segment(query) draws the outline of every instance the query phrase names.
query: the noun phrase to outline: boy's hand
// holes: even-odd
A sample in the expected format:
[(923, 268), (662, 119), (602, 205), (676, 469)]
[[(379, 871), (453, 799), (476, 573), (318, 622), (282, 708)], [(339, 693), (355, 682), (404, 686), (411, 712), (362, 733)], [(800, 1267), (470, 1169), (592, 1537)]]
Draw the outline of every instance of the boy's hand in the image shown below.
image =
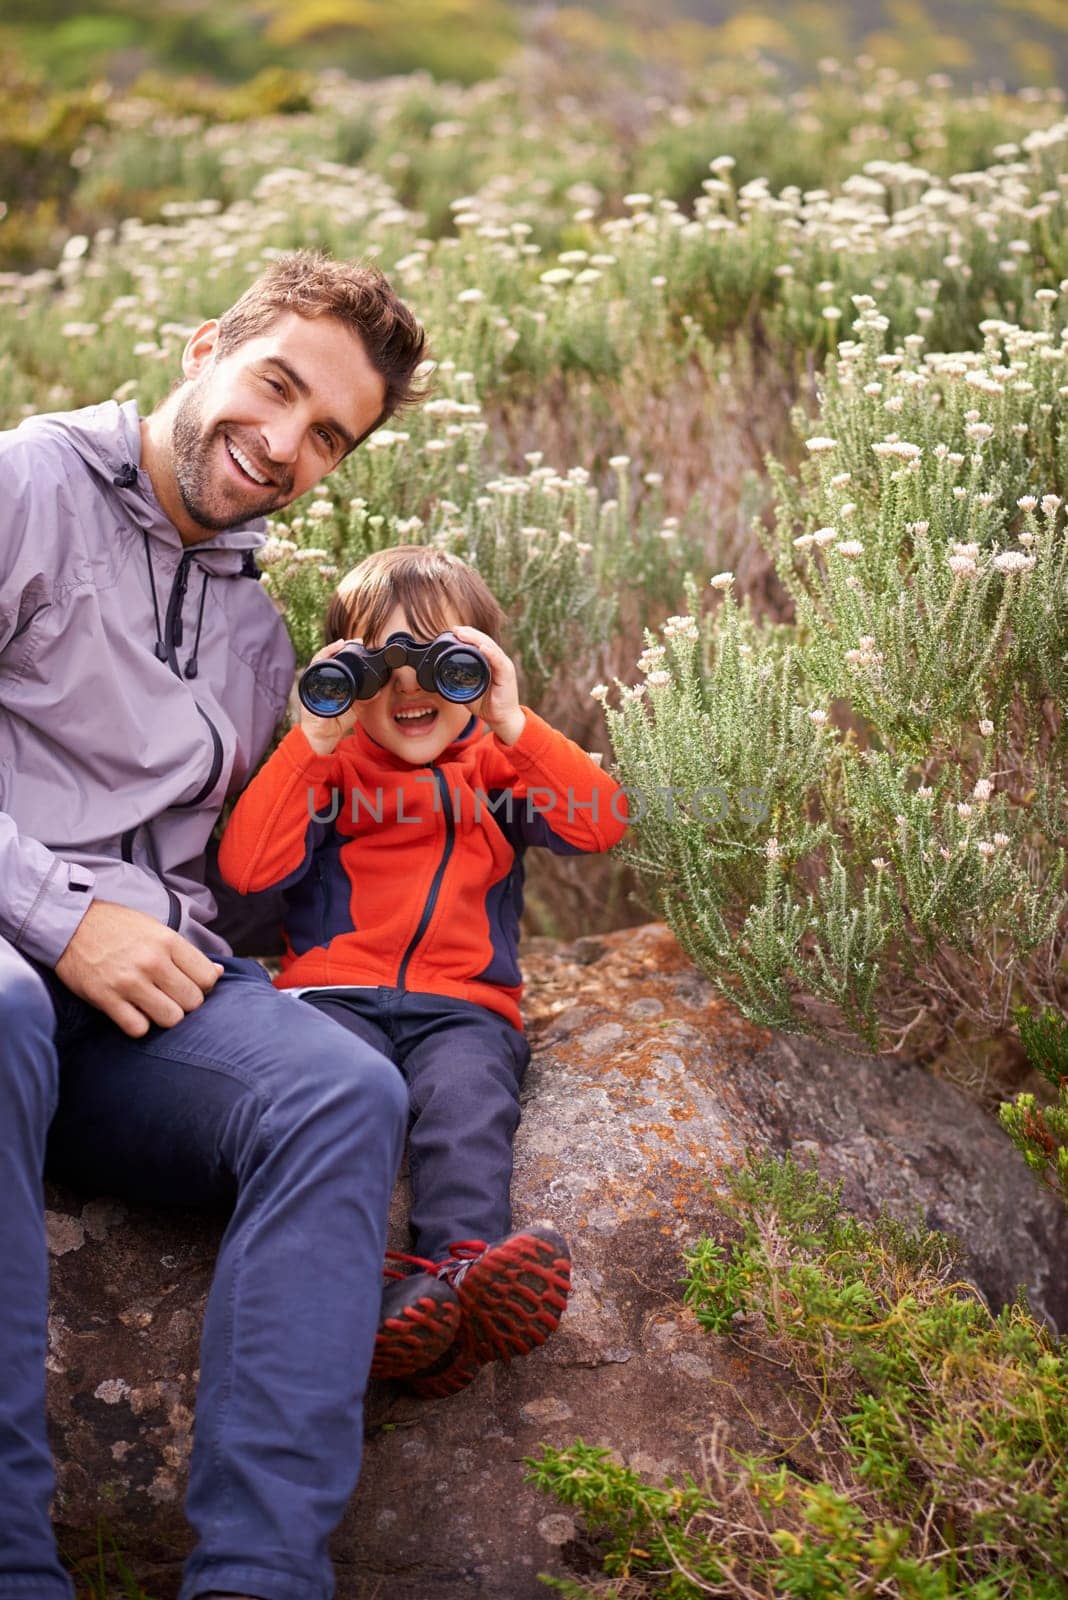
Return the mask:
[[(316, 753), (320, 755), (331, 755), (342, 737), (352, 731), (358, 720), (358, 702), (354, 701), (348, 710), (335, 717), (325, 717), (317, 716), (300, 703), (300, 726)], [(361, 640), (339, 640), (328, 644), (315, 655), (309, 665), (328, 660), (340, 652), (349, 643), (362, 643)]]
[(451, 630), (457, 638), (465, 643), (476, 646), (487, 658), (492, 675), (490, 687), (481, 699), (477, 712), (497, 737), (506, 745), (511, 745), (519, 738), (525, 725), (525, 715), (519, 703), (517, 677), (514, 665), (502, 648), (486, 634), (471, 626), (457, 625)]

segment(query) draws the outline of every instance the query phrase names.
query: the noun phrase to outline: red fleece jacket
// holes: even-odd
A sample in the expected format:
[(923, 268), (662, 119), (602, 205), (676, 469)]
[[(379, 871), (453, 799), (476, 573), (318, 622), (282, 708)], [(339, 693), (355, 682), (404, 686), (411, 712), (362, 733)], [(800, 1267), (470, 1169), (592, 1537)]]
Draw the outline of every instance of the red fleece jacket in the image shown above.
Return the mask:
[(243, 894), (284, 883), (287, 889), (286, 950), (277, 986), (372, 984), (440, 994), (485, 1005), (521, 1027), (518, 1005), (522, 987), (517, 952), (525, 848), (536, 843), (562, 854), (605, 851), (618, 842), (625, 831), (626, 805), (620, 786), (577, 746), (525, 707), (525, 726), (517, 742), (507, 746), (474, 718), (431, 767), (415, 767), (375, 743), (359, 725), (330, 756), (317, 755), (299, 728), (289, 733), (240, 797), (221, 842), (219, 865), (224, 879)]

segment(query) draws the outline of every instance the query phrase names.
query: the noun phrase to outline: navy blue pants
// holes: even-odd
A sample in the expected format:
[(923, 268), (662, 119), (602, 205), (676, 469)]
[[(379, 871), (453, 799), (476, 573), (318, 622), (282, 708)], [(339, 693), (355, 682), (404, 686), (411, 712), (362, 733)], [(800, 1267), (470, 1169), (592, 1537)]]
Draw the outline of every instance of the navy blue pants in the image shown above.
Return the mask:
[(520, 1118), (519, 1089), (531, 1054), (525, 1037), (502, 1016), (471, 1002), (383, 987), (357, 987), (307, 992), (302, 998), (398, 1065), (408, 1085), (410, 1097), (409, 1171), (412, 1194), (411, 1224), (415, 1254), (437, 1261), (453, 1242), (473, 1238), (494, 1242), (511, 1229), (510, 1192), (513, 1138)]
[(214, 1591), (250, 1594), (269, 1600), (327, 1600), (335, 1588), (326, 1546), (357, 1480), (362, 1437), (362, 1400), (377, 1326), (388, 1205), (402, 1148), (408, 1109), (404, 1080), (385, 1054), (342, 1030), (324, 1013), (276, 990), (256, 962), (233, 958), (203, 1005), (176, 1025), (133, 1040), (0, 939), (0, 1258), (5, 1276), (0, 1336), (0, 1600), (69, 1600), (72, 1588), (59, 1562), (47, 1512), (54, 1478), (45, 1435), (44, 1376), (48, 1280), (41, 1180), (50, 1122), (49, 1163), (56, 1176), (87, 1190), (167, 1203), (231, 1206), (206, 1310), (187, 1512), (198, 1539), (181, 1588), (181, 1600)]

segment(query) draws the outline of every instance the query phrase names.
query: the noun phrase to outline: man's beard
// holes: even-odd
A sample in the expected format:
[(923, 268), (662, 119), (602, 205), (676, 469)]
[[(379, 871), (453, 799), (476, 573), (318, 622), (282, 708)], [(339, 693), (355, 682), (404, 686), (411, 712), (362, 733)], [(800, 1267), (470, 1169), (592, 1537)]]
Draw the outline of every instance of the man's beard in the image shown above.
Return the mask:
[(289, 488), (284, 484), (263, 485), (263, 503), (227, 508), (226, 487), (213, 482), (212, 453), (217, 438), (226, 450), (226, 444), (222, 429), (216, 425), (206, 430), (202, 425), (200, 399), (204, 381), (203, 377), (188, 384), (176, 407), (171, 437), (173, 466), (176, 485), (186, 513), (199, 526), (217, 532), (225, 531), (288, 504)]

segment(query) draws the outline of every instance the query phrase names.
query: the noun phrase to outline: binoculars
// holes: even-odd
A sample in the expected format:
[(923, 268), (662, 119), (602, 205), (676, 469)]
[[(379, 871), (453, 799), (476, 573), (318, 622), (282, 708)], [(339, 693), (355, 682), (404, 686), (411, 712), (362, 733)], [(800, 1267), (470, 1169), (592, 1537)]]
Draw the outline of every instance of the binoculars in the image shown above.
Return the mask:
[(464, 703), (477, 699), (489, 689), (492, 674), (486, 657), (476, 648), (460, 641), (448, 630), (426, 644), (417, 643), (407, 632), (392, 633), (381, 647), (370, 649), (358, 643), (349, 643), (331, 659), (314, 663), (304, 671), (297, 690), (302, 704), (314, 714), (323, 717), (339, 716), (357, 700), (369, 700), (386, 684), (394, 668), (412, 666), (419, 686), (453, 702)]

